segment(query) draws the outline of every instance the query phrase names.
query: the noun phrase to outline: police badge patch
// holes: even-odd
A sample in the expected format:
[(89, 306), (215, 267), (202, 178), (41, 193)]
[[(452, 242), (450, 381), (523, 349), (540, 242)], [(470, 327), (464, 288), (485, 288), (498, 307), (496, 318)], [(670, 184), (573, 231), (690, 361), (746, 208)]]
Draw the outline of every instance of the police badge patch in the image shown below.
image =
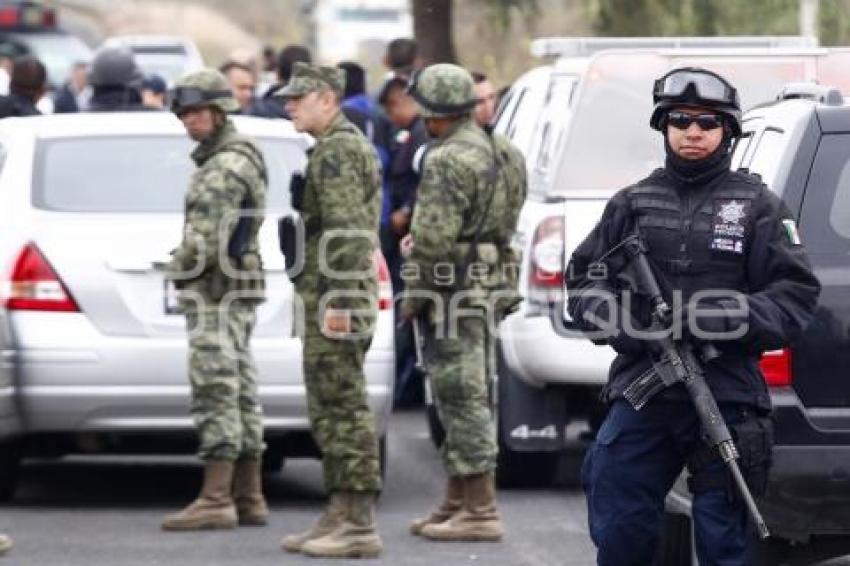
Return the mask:
[(750, 202), (748, 200), (725, 199), (715, 201), (713, 229), (713, 234), (710, 247), (711, 250), (740, 254), (744, 254), (746, 229), (743, 222), (748, 215)]

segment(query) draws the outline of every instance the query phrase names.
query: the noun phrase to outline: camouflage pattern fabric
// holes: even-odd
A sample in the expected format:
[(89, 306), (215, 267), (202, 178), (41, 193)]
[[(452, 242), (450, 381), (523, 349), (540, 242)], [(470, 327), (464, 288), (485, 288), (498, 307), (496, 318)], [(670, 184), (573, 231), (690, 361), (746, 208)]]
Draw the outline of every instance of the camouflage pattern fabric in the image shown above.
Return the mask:
[[(191, 155), (198, 167), (191, 180), (185, 201), (183, 237), (181, 243), (172, 253), (172, 259), (167, 268), (167, 273), (185, 293), (180, 297), (185, 308), (191, 308), (199, 298), (206, 302), (218, 302), (224, 299), (258, 303), (265, 300), (264, 275), (257, 236), (263, 221), (267, 186), (265, 166), (261, 152), (251, 140), (237, 133), (229, 119), (208, 139), (199, 145)], [(229, 237), (242, 214), (251, 218), (248, 241), (244, 256), (235, 259), (228, 256)], [(248, 211), (241, 210), (246, 199), (253, 204)]]
[(474, 85), (472, 77), (466, 69), (452, 64), (438, 64), (432, 65), (413, 75), (408, 91), (420, 107), (420, 114), (421, 118), (438, 117), (448, 117), (466, 114), (473, 109), (477, 101), (474, 91)]
[[(381, 488), (377, 442), (374, 418), (367, 405), (363, 359), (372, 335), (377, 309), (377, 285), (373, 263), (381, 203), (381, 171), (377, 156), (371, 144), (353, 124), (339, 114), (324, 134), (318, 137), (308, 160), (303, 201), (300, 212), (305, 226), (304, 268), (293, 280), (305, 314), (304, 329), (303, 367), (312, 431), (323, 456), (327, 491), (377, 491)], [(326, 308), (353, 311), (352, 336), (325, 337), (320, 330), (324, 316), (321, 302), (326, 301)]]
[(256, 321), (255, 306), (235, 303), (225, 310), (220, 304), (198, 309), (185, 310), (187, 325), (190, 331), (189, 374), (192, 395), (191, 412), (199, 437), (199, 457), (203, 460), (215, 460), (260, 459), (264, 449), (262, 415), (257, 386), (257, 372), (249, 346), (250, 337)]
[[(444, 335), (426, 340), (427, 366), (438, 410), (446, 432), (446, 440), (442, 449), (443, 461), (449, 475), (473, 475), (495, 469), (496, 446), (495, 431), (488, 405), (486, 367), (488, 343), (493, 322), (484, 323), (483, 314), (491, 322), (504, 315), (505, 297), (516, 297), (516, 256), (510, 242), (527, 189), (524, 159), (508, 140), (499, 136), (489, 137), (468, 116), (459, 120), (426, 155), (411, 230), (414, 247), (403, 269), (407, 291), (401, 307), (409, 315), (423, 315), (434, 329), (443, 329)], [(480, 227), (477, 248), (470, 257), (469, 250)], [(482, 317), (469, 317), (469, 311), (478, 309)], [(437, 299), (422, 297), (420, 293), (433, 293)], [(451, 282), (443, 276), (452, 272)], [(462, 309), (467, 316), (458, 316)], [(473, 264), (475, 273), (467, 268)]]
[(489, 392), (488, 371), (492, 368), (489, 348), (492, 338), (487, 336), (486, 319), (482, 316), (468, 316), (458, 319), (458, 333), (445, 333), (442, 337), (434, 335), (435, 329), (432, 325), (426, 335), (426, 346), (424, 356), (439, 417), (444, 426), (446, 434), (441, 450), (441, 456), (448, 475), (453, 477), (474, 475), (494, 470), (496, 466), (497, 449), (495, 425), (489, 406)]
[(273, 93), (273, 96), (286, 98), (302, 96), (310, 92), (329, 88), (342, 97), (345, 87), (345, 74), (343, 70), (335, 67), (320, 66), (312, 65), (301, 62), (296, 62), (293, 67), (293, 72), (289, 82), (285, 86)]
[[(259, 252), (258, 232), (262, 224), (266, 190), (266, 172), (262, 155), (253, 142), (237, 133), (227, 120), (211, 137), (199, 144), (192, 156), (198, 167), (192, 178), (185, 200), (185, 215), (182, 242), (172, 253), (172, 259), (166, 267), (166, 274), (180, 290), (180, 306), (186, 317), (189, 331), (189, 369), (192, 397), (191, 410), (200, 438), (199, 456), (203, 459), (221, 459), (234, 460), (241, 457), (257, 458), (262, 452), (262, 412), (257, 394), (256, 371), (249, 347), (256, 305), (264, 300), (264, 274)], [(233, 232), (247, 198), (252, 204), (245, 254), (238, 258), (228, 256), (229, 235)]]

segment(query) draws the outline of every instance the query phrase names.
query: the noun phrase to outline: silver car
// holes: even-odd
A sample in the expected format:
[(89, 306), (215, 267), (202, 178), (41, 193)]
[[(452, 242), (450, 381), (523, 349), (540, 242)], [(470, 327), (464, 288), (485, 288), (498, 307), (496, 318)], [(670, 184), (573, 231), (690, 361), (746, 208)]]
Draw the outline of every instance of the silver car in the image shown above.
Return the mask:
[[(193, 144), (171, 113), (144, 113), (63, 115), (6, 119), (0, 125), (0, 288), (0, 497), (13, 495), (17, 468), (23, 457), (106, 452), (143, 453), (192, 452), (195, 443), (189, 411), (186, 328), (183, 316), (167, 314), (164, 277), (155, 267), (180, 240), (184, 192), (194, 165), (189, 157)], [(300, 340), (294, 334), (295, 296), (278, 249), (275, 218), (290, 212), (287, 187), (291, 173), (304, 167), (310, 138), (295, 132), (288, 121), (236, 117), (237, 129), (257, 139), (264, 153), (270, 174), (267, 219), (260, 234), (262, 253), (267, 272), (268, 301), (260, 306), (252, 346), (259, 367), (261, 399), (264, 405), (268, 468), (279, 468), (286, 456), (318, 456), (309, 432), (302, 372)], [(387, 271), (379, 258), (379, 275), (382, 292), (377, 328), (366, 362), (369, 402), (374, 411), (383, 448), (392, 396), (394, 365), (392, 301)]]

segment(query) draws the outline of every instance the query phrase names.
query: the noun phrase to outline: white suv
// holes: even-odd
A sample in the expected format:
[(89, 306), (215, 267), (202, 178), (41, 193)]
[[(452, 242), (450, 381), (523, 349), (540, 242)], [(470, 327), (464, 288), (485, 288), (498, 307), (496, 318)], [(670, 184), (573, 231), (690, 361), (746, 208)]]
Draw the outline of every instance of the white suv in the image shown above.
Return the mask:
[[(597, 399), (615, 353), (609, 348), (595, 346), (580, 334), (569, 331), (570, 321), (563, 318), (563, 273), (570, 255), (597, 222), (608, 199), (615, 191), (637, 181), (664, 162), (662, 137), (648, 126), (653, 80), (674, 67), (704, 66), (726, 76), (739, 89), (744, 109), (772, 99), (785, 82), (799, 80), (821, 80), (850, 91), (850, 79), (844, 71), (850, 59), (850, 50), (813, 48), (807, 38), (669, 38), (670, 45), (656, 44), (599, 51), (581, 62), (584, 71), (570, 78), (559, 78), (553, 64), (547, 92), (558, 96), (544, 96), (541, 106), (516, 115), (538, 117), (533, 141), (518, 147), (526, 154), (529, 171), (529, 197), (522, 210), (515, 243), (523, 251), (520, 291), (524, 298), (518, 311), (507, 317), (500, 327), (497, 409), (500, 449), (498, 476), (502, 485), (544, 482), (556, 472), (560, 452), (568, 445), (566, 433), (568, 422), (586, 421), (592, 431), (605, 410)], [(496, 130), (511, 134), (509, 99), (501, 112)], [(569, 81), (569, 88), (556, 86), (558, 80)], [(520, 80), (514, 89), (528, 88)], [(578, 444), (590, 435), (577, 435)], [(562, 40), (562, 48), (573, 44)]]

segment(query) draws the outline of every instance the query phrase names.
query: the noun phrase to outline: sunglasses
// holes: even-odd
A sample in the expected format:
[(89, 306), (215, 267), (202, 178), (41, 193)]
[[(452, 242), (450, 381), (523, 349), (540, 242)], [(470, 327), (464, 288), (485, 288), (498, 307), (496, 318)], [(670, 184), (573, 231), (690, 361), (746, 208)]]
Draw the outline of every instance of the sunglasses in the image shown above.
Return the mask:
[(715, 129), (723, 126), (723, 118), (718, 114), (693, 114), (677, 111), (672, 111), (667, 114), (667, 123), (679, 130), (685, 130), (689, 128), (691, 124), (696, 123), (700, 129), (706, 131)]

